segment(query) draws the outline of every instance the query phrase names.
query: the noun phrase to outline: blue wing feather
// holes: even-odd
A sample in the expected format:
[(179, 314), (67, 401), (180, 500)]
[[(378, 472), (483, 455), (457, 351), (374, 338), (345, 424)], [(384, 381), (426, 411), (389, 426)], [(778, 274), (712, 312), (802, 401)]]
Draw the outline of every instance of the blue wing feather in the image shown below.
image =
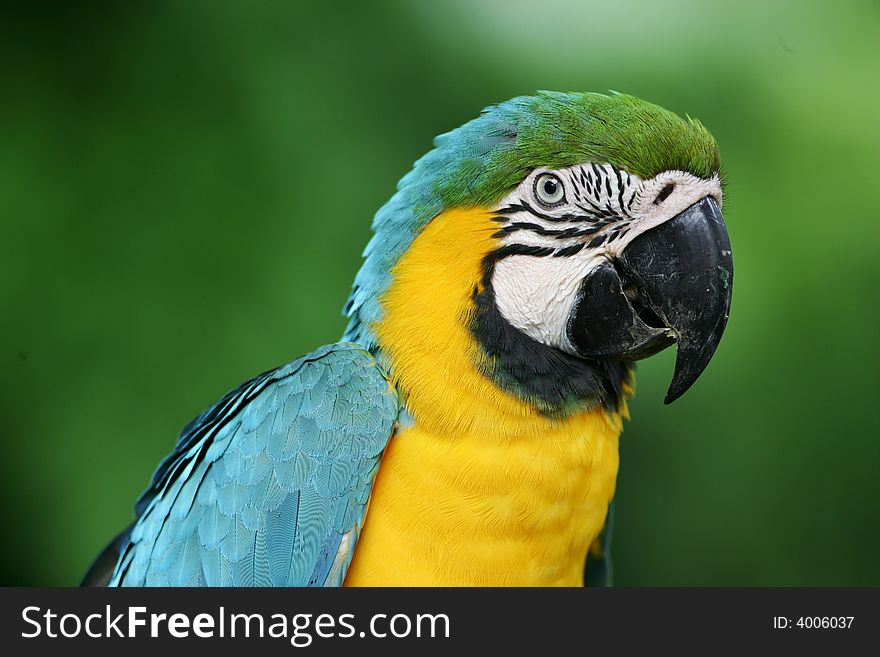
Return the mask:
[(160, 465), (136, 506), (138, 517), (120, 554), (109, 585), (238, 586), (277, 586), (340, 585), (350, 562), (382, 451), (391, 435), (399, 409), (399, 401), (373, 356), (354, 343), (328, 345), (294, 362), (250, 380), (225, 396), (183, 429), (176, 448)]

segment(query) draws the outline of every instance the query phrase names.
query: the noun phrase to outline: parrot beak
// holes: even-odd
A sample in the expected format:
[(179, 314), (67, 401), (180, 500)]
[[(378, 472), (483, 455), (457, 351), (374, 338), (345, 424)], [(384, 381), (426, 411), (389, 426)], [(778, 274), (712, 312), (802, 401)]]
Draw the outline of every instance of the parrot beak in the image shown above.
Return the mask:
[(590, 358), (622, 360), (638, 360), (652, 355), (676, 342), (677, 346), (675, 371), (664, 401), (668, 405), (690, 388), (709, 363), (719, 343), (728, 319), (732, 295), (733, 265), (729, 237), (719, 208), (714, 198), (707, 196), (674, 217), (636, 237), (616, 260), (604, 263), (583, 280), (578, 301), (569, 321), (569, 337), (580, 355)]

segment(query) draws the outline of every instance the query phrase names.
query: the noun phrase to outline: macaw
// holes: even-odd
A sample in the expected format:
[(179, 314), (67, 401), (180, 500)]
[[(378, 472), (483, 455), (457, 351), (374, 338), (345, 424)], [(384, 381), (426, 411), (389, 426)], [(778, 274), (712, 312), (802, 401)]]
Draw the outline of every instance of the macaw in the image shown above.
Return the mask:
[(136, 519), (98, 558), (83, 583), (134, 586), (584, 585), (586, 579), (608, 580), (607, 528), (618, 468), (618, 440), (633, 388), (632, 363), (675, 344), (678, 353), (666, 403), (680, 397), (702, 373), (719, 344), (730, 310), (733, 268), (730, 243), (722, 215), (722, 178), (716, 141), (702, 124), (626, 94), (540, 92), (485, 108), (477, 118), (441, 136), (398, 185), (397, 191), (375, 216), (371, 237), (344, 312), (350, 320), (342, 339), (241, 384), (185, 427), (136, 505)]

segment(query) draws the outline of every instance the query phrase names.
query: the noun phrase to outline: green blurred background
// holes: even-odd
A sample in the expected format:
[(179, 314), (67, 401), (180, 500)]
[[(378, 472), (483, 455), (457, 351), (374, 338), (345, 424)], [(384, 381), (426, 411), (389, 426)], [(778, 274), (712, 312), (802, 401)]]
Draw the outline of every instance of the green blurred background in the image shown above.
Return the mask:
[(243, 379), (337, 338), (345, 325), (341, 312), (374, 213), (431, 139), (473, 117), (485, 105), (539, 89), (625, 91), (703, 120), (719, 141), (729, 182), (725, 210), (737, 260), (733, 313), (721, 348), (697, 387), (669, 408), (661, 405), (675, 356), (671, 351), (642, 364), (632, 416), (623, 436), (614, 555), (619, 585), (880, 585), (878, 283), (880, 3), (552, 2), (167, 2), (7, 4), (0, 18), (0, 364), (0, 419), (2, 423), (0, 584), (74, 585), (102, 545), (131, 519), (133, 502), (187, 420)]

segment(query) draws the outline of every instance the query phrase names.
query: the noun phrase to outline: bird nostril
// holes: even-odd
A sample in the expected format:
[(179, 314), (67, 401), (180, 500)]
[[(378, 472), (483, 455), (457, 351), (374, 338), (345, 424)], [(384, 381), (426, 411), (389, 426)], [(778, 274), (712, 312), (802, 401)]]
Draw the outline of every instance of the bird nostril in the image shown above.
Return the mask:
[(662, 203), (665, 199), (669, 197), (675, 188), (675, 183), (666, 184), (658, 194), (654, 201), (655, 205)]

